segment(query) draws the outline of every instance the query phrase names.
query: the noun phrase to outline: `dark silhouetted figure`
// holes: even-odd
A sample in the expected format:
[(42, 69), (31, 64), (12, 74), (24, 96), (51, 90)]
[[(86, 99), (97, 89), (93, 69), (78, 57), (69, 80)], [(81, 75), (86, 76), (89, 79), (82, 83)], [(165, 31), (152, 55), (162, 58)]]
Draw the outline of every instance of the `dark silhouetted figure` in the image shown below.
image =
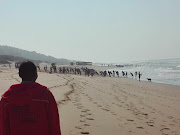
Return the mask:
[(50, 72), (49, 72), (51, 75), (52, 71), (52, 67), (50, 67)]
[(125, 72), (123, 70), (122, 72), (122, 76), (124, 77), (125, 76)]
[(133, 73), (130, 72), (131, 76), (133, 77), (134, 76)]
[(113, 77), (115, 77), (115, 71), (113, 69)]
[(64, 75), (66, 72), (66, 70), (64, 66), (62, 71)]
[(47, 72), (47, 66), (48, 65), (44, 66), (44, 71)]
[(135, 75), (135, 80), (137, 78), (137, 74), (138, 74), (136, 70)]
[(127, 72), (125, 74), (127, 78), (128, 73), (127, 75)]
[(0, 135), (61, 135), (59, 119), (59, 115), (57, 105), (53, 95), (50, 90), (46, 87), (35, 82), (38, 76), (37, 73), (37, 67), (32, 62), (28, 61), (22, 63), (19, 68), (19, 75), (22, 79), (22, 83), (13, 85), (2, 95), (2, 98), (0, 102)]
[(119, 73), (120, 72), (116, 71), (117, 76), (119, 77)]
[(141, 72), (138, 73), (139, 80), (139, 82), (142, 74), (139, 73)]
[(39, 64), (37, 67), (37, 68), (40, 72), (41, 71), (40, 68)]
[(103, 74), (104, 76), (105, 78), (107, 74), (107, 73), (106, 69)]
[(108, 71), (109, 77), (111, 77), (112, 72), (110, 71)]

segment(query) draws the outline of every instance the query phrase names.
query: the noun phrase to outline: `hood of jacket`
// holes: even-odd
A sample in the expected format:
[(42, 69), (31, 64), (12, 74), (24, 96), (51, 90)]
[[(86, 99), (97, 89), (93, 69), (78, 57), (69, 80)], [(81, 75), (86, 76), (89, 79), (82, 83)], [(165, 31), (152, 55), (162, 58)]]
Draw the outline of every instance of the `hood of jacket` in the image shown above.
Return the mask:
[(32, 99), (37, 97), (37, 95), (41, 95), (42, 91), (42, 90), (46, 88), (47, 89), (46, 87), (39, 84), (35, 82), (25, 82), (27, 83), (16, 84), (11, 86), (2, 96), (2, 98), (5, 102), (17, 105), (18, 106), (23, 106), (29, 104), (32, 100)]

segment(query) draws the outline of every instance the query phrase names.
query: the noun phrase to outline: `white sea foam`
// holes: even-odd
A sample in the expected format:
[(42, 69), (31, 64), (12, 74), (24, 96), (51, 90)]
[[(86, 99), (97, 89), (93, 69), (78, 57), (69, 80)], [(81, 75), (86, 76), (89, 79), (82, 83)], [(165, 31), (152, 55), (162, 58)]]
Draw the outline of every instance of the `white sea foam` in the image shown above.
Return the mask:
[(157, 72), (166, 73), (180, 73), (180, 70), (174, 70), (171, 68), (159, 68), (154, 70)]
[[(114, 70), (120, 71), (120, 75), (122, 70), (123, 71), (130, 73), (130, 72), (134, 74), (135, 71), (141, 72), (142, 76), (142, 80), (148, 80), (145, 78), (150, 78), (153, 80), (151, 81), (158, 82), (167, 83), (169, 84), (180, 85), (180, 59), (176, 60), (167, 60), (169, 61), (163, 60), (165, 61), (159, 60), (155, 61), (151, 63), (149, 62), (140, 63), (141, 66), (127, 67), (121, 68), (117, 68)], [(131, 77), (130, 74), (129, 77)]]

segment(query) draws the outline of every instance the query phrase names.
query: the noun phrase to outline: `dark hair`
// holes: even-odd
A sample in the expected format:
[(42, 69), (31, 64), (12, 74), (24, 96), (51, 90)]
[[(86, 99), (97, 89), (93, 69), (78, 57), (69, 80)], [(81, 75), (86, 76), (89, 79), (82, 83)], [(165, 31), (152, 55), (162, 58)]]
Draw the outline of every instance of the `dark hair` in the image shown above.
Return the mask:
[(37, 69), (34, 63), (30, 61), (26, 61), (22, 63), (21, 64), (19, 68), (19, 75), (23, 80), (30, 81), (35, 78), (37, 77)]

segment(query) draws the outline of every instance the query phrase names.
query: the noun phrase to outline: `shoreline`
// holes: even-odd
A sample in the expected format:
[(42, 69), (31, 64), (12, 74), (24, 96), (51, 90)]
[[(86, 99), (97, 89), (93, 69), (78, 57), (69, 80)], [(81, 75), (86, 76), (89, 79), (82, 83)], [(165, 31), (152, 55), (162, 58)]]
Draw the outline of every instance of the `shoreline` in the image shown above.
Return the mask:
[[(154, 83), (167, 84), (171, 85), (180, 86), (180, 83), (173, 83), (163, 80), (164, 79), (159, 80), (151, 78), (152, 79), (151, 82)], [(119, 69), (115, 67), (115, 68), (108, 69), (104, 68), (108, 71), (109, 70), (110, 71), (114, 71), (112, 70), (119, 71), (126, 71), (126, 69), (122, 69), (116, 70)], [(146, 78), (142, 78), (141, 76), (141, 81), (145, 81), (146, 83), (147, 79)], [(137, 80), (138, 82), (138, 76), (136, 79), (133, 77), (134, 78), (128, 77), (126, 78)], [(120, 76), (120, 77), (125, 78), (125, 77)], [(100, 71), (103, 71), (103, 67), (102, 70)]]
[[(108, 71), (109, 69), (109, 71), (116, 70), (114, 71), (119, 71), (123, 70), (126, 71), (126, 69), (122, 69), (115, 66), (105, 66), (89, 65), (90, 66), (86, 65), (88, 66), (72, 65), (74, 66), (68, 65), (57, 65), (57, 69), (59, 67), (75, 68), (75, 67), (77, 68), (86, 67), (90, 69), (93, 69), (99, 72), (102, 71), (106, 71), (104, 70)], [(170, 82), (162, 81), (164, 80), (159, 80), (151, 78), (152, 79), (151, 82), (154, 83), (166, 84), (176, 86), (180, 86), (180, 84), (176, 83), (174, 84)], [(1, 66), (0, 64), (0, 68), (3, 69), (8, 69), (8, 65), (6, 64), (2, 64)], [(148, 82), (145, 78), (141, 78), (141, 81), (145, 81), (145, 82), (147, 81)], [(128, 77), (127, 78), (132, 79), (137, 80), (138, 82), (138, 78), (135, 79), (135, 78)], [(120, 78), (125, 78), (126, 77), (122, 77), (121, 72), (120, 74)], [(41, 68), (43, 71), (43, 67), (41, 64)], [(46, 64), (48, 65), (49, 68), (50, 66), (50, 64)], [(14, 67), (13, 63), (12, 66), (12, 67)], [(13, 69), (15, 68), (13, 68), (11, 68)], [(60, 74), (62, 74), (61, 72)], [(4, 66), (5, 65), (7, 66)]]

